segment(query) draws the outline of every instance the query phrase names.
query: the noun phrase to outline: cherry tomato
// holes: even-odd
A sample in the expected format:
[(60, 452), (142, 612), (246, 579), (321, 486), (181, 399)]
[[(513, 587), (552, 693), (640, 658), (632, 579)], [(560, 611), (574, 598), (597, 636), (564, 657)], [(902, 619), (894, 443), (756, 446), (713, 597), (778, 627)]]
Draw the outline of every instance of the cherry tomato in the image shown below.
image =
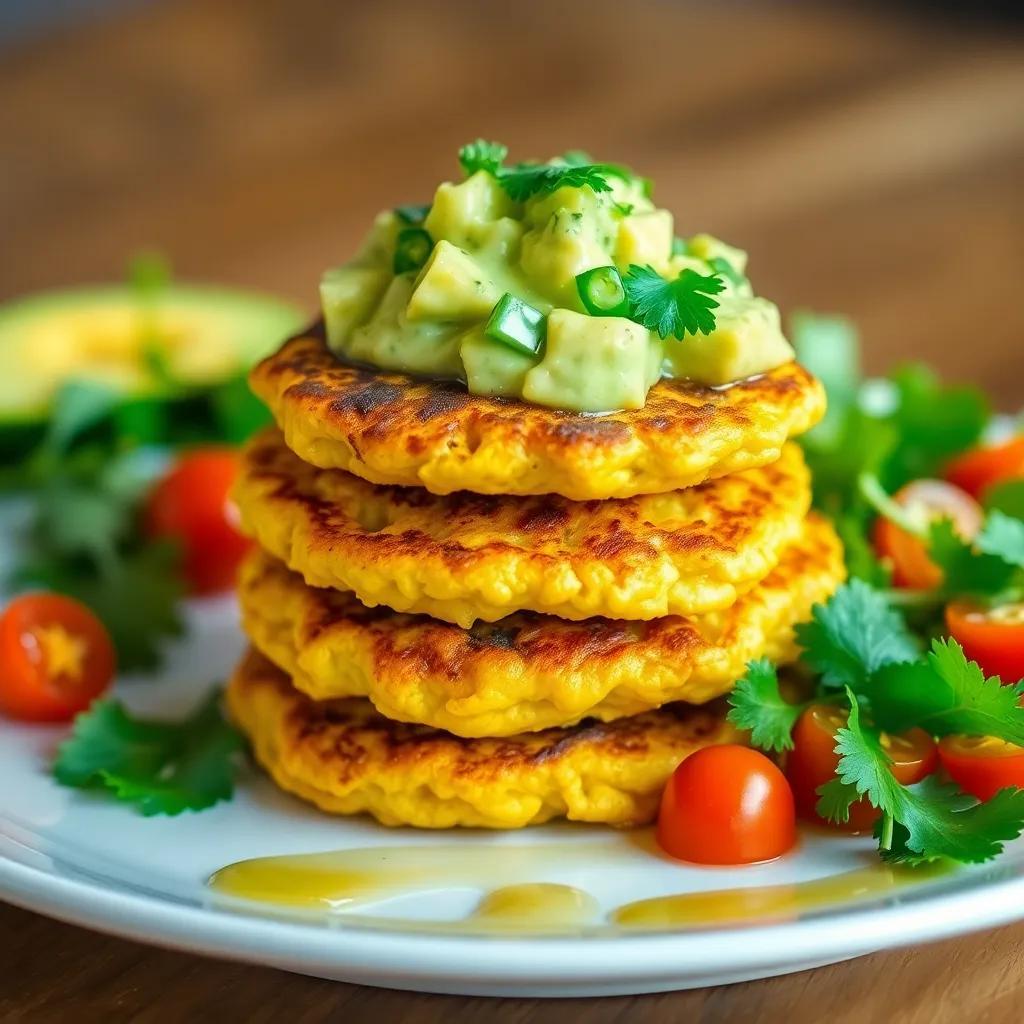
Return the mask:
[(1007, 787), (1024, 788), (1024, 748), (995, 738), (958, 735), (941, 738), (938, 748), (940, 758), (947, 775), (965, 791), (984, 801), (989, 799), (1001, 789)]
[[(981, 528), (984, 517), (983, 509), (969, 494), (944, 481), (925, 479), (908, 484), (894, 495), (894, 500), (911, 514), (920, 518), (923, 524), (942, 518), (951, 519), (957, 532), (966, 540), (972, 539)], [(879, 557), (892, 565), (894, 586), (912, 589), (929, 589), (939, 586), (942, 581), (942, 572), (929, 557), (924, 543), (887, 519), (880, 517), (876, 522), (874, 533), (874, 546)]]
[(796, 836), (793, 797), (785, 778), (777, 766), (762, 753), (737, 745), (720, 745), (702, 749), (689, 756), (678, 766), (663, 793), (657, 832), (659, 845), (673, 857), (702, 864), (743, 864), (769, 860), (781, 856), (794, 845)]
[(988, 676), (998, 676), (1006, 683), (1016, 683), (1024, 678), (1024, 603), (1012, 603), (988, 609), (965, 599), (951, 603), (946, 609), (946, 622), (951, 635), (959, 642), (968, 658), (977, 662)]
[(1024, 433), (1000, 444), (975, 448), (954, 459), (946, 469), (946, 479), (979, 500), (990, 487), (999, 482), (1014, 479), (1024, 479)]
[[(821, 821), (815, 810), (819, 797), (817, 789), (834, 777), (839, 758), (835, 751), (837, 730), (846, 724), (849, 712), (825, 705), (814, 705), (803, 712), (794, 729), (793, 736), (794, 746), (787, 756), (785, 772), (793, 791), (797, 813), (805, 819)], [(937, 763), (936, 747), (931, 737), (923, 730), (915, 728), (898, 735), (882, 734), (882, 745), (893, 763), (891, 769), (897, 780), (906, 785), (916, 783), (935, 770)], [(869, 831), (879, 815), (879, 811), (863, 798), (851, 806), (849, 820), (843, 824), (829, 823), (847, 831)]]
[(0, 617), (0, 710), (14, 718), (37, 721), (61, 721), (69, 719), (85, 708), (110, 685), (115, 671), (115, 651), (105, 627), (89, 609), (74, 599), (54, 593), (36, 593), (14, 598)]
[(186, 578), (193, 593), (208, 594), (229, 589), (234, 585), (238, 565), (251, 543), (237, 530), (238, 514), (230, 493), (237, 471), (237, 453), (232, 448), (211, 446), (184, 454), (150, 493), (145, 512), (146, 531), (151, 538), (173, 538), (182, 545)]

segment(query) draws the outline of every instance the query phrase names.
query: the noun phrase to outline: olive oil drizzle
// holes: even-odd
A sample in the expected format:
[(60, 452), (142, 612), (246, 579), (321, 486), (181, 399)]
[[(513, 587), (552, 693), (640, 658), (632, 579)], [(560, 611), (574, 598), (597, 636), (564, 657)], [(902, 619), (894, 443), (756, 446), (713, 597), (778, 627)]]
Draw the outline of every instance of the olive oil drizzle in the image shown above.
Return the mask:
[[(544, 868), (580, 855), (589, 866), (613, 867), (622, 845), (564, 843), (526, 846), (503, 845), (485, 848), (453, 845), (360, 848), (324, 853), (259, 858), (237, 862), (217, 871), (207, 883), (217, 898), (237, 907), (239, 900), (326, 918), (335, 923), (373, 924), (399, 930), (467, 934), (577, 934), (585, 930), (641, 931), (678, 930), (793, 920), (819, 909), (866, 900), (934, 879), (949, 869), (942, 866), (914, 870), (878, 864), (809, 881), (681, 893), (625, 903), (603, 918), (598, 901), (587, 891), (569, 885), (533, 881)], [(364, 907), (398, 897), (459, 888), (476, 888), (484, 894), (468, 917), (435, 921), (365, 914)]]

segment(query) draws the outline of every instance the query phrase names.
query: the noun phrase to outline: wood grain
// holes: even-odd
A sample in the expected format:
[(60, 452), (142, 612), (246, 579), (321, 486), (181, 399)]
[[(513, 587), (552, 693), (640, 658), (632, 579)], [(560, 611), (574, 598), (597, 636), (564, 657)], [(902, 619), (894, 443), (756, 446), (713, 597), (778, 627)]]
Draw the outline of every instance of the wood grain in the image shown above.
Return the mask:
[[(518, 156), (545, 156), (572, 146), (633, 164), (656, 178), (659, 201), (675, 210), (681, 231), (709, 229), (751, 250), (754, 283), (784, 306), (848, 312), (862, 327), (872, 370), (911, 357), (927, 358), (951, 376), (977, 380), (1011, 408), (1024, 400), (1024, 303), (1021, 298), (1024, 257), (1024, 42), (1010, 31), (899, 17), (883, 5), (670, 4), (661, 0), (493, 3), (333, 3), (310, 0), (186, 0), (75, 28), (1, 55), (0, 76), (0, 298), (44, 287), (116, 277), (133, 248), (156, 245), (170, 254), (181, 275), (276, 290), (311, 304), (319, 270), (345, 258), (373, 212), (394, 202), (422, 200), (437, 180), (455, 172), (455, 148), (477, 134), (504, 139)], [(558, 1003), (470, 1000), (381, 992), (148, 949), (7, 908), (0, 910), (0, 1021), (326, 1020), (651, 1021), (1009, 1021), (1020, 1019), (1022, 926), (765, 982), (648, 998)]]

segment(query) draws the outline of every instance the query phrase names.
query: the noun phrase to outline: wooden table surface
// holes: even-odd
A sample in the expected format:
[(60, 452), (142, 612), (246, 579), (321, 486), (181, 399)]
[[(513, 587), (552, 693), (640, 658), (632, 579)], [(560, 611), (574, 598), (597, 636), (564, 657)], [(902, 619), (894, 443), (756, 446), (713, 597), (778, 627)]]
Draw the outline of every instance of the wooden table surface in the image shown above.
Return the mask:
[[(312, 305), (320, 269), (343, 260), (377, 208), (428, 198), (433, 183), (456, 172), (456, 147), (478, 135), (503, 139), (521, 159), (578, 147), (633, 165), (656, 178), (658, 200), (675, 211), (681, 232), (709, 230), (749, 249), (757, 288), (789, 310), (801, 307), (846, 312), (862, 327), (870, 369), (908, 357), (925, 357), (951, 376), (978, 381), (1010, 408), (1024, 402), (1024, 187), (1024, 41), (1013, 27), (893, 15), (891, 7), (672, 3), (662, 0), (490, 3), (317, 3), (307, 0), (161, 3), (71, 28), (0, 53), (0, 298), (51, 286), (117, 277), (132, 249), (154, 245), (169, 253), (180, 275), (277, 290)], [(430, 997), (370, 990), (150, 949), (3, 908), (0, 912), (0, 1021), (327, 1020), (591, 1021), (685, 1019), (708, 1021), (1008, 1021), (1021, 1019), (1023, 926), (763, 982), (655, 997), (551, 1003)]]

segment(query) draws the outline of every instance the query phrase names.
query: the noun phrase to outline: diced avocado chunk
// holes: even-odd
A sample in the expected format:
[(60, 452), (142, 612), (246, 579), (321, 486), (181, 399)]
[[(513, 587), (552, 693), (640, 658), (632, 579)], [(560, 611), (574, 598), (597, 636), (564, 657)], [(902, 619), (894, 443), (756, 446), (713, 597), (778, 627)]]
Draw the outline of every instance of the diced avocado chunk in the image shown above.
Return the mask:
[[(584, 211), (573, 205), (555, 208), (546, 221), (527, 231), (522, 240), (520, 261), (521, 267), (534, 287), (555, 300), (556, 304), (575, 310), (582, 310), (575, 283), (576, 276), (590, 269), (608, 264), (607, 248), (601, 241), (612, 238), (612, 228), (598, 217), (588, 218)], [(567, 191), (582, 196), (583, 189), (559, 189), (554, 196)]]
[(320, 297), (325, 322), (328, 345), (336, 354), (344, 354), (347, 341), (353, 329), (366, 322), (379, 302), (392, 276), (385, 267), (349, 265), (331, 269), (325, 272), (320, 282)]
[(459, 184), (443, 183), (436, 191), (431, 210), (424, 223), (424, 227), (435, 241), (444, 239), (461, 248), (473, 247), (478, 243), (485, 228), (494, 222), (515, 212), (515, 206), (494, 178), (485, 172), (479, 171)]
[(406, 226), (392, 210), (382, 212), (376, 217), (373, 225), (363, 241), (350, 265), (385, 268), (390, 269), (394, 255), (396, 238), (399, 231)]
[(525, 375), (522, 394), (527, 401), (563, 409), (592, 412), (643, 407), (649, 386), (649, 367), (656, 361), (650, 358), (650, 348), (655, 342), (649, 331), (629, 320), (615, 317), (597, 318), (564, 309), (556, 309), (549, 315), (546, 348), (542, 361)]
[(540, 360), (536, 357), (484, 336), (482, 325), (477, 325), (462, 335), (461, 355), (469, 391), (474, 394), (505, 397), (519, 397), (522, 393), (525, 376)]
[(418, 276), (407, 307), (407, 318), (411, 322), (433, 319), (441, 321), (463, 321), (479, 319), (487, 316), (502, 293), (472, 256), (446, 240), (437, 242), (430, 257)]
[(415, 323), (408, 320), (406, 311), (414, 286), (413, 274), (394, 276), (369, 321), (351, 330), (344, 352), (346, 356), (355, 361), (402, 372), (430, 374), (443, 378), (461, 378), (462, 368), (459, 353), (459, 327), (454, 324), (429, 321)]
[(763, 298), (743, 298), (723, 295), (716, 313), (716, 329), (709, 335), (688, 336), (683, 340), (669, 342), (666, 346), (666, 367), (672, 376), (690, 379), (702, 384), (717, 386), (728, 384), (770, 371), (792, 360), (795, 353), (782, 333), (779, 310), (775, 304)]
[(625, 271), (631, 264), (650, 265), (661, 272), (670, 260), (674, 226), (672, 214), (667, 209), (631, 214), (623, 218), (619, 226), (614, 255), (615, 264)]
[(748, 255), (745, 251), (727, 244), (711, 235), (702, 233), (693, 236), (687, 240), (687, 251), (689, 255), (694, 256), (706, 261), (716, 257), (724, 258), (739, 274), (745, 274), (748, 260)]

